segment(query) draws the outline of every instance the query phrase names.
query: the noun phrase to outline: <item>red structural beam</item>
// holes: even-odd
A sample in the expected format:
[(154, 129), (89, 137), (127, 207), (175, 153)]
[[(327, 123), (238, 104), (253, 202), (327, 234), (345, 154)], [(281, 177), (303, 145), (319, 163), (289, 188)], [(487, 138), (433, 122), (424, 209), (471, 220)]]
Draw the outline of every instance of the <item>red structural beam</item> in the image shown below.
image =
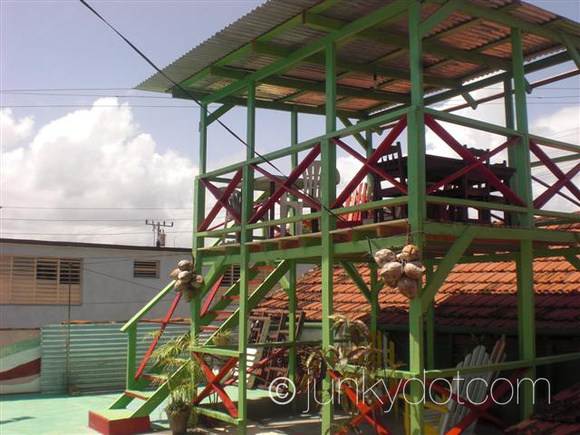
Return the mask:
[[(367, 170), (367, 174), (371, 170), (384, 179), (388, 181), (404, 194), (408, 193), (406, 187), (380, 168), (375, 164), (366, 159), (352, 148), (348, 145), (339, 139), (333, 138), (332, 137), (331, 141), (346, 151), (362, 163)], [(349, 194), (349, 198), (352, 193)]]
[(212, 288), (208, 294), (206, 298), (203, 306), (200, 313), (200, 317), (203, 318), (209, 310), (210, 307), (219, 289), (224, 278), (223, 274), (217, 281)]
[(208, 383), (199, 395), (194, 399), (193, 404), (195, 406), (199, 405), (203, 399), (213, 393), (216, 393), (223, 403), (226, 409), (233, 418), (238, 418), (238, 412), (236, 407), (224, 389), (220, 382), (236, 364), (239, 359), (236, 357), (231, 357), (215, 376), (212, 370), (203, 360), (199, 355), (194, 354), (194, 357), (198, 362), (208, 381)]
[(482, 156), (474, 162), (442, 180), (439, 182), (431, 186), (427, 190), (427, 195), (446, 185), (463, 175), (475, 169), (479, 166), (484, 164), (490, 158), (506, 148), (519, 142), (521, 138), (519, 136), (510, 139), (491, 151)]
[[(371, 155), (363, 166), (351, 180), (342, 192), (338, 196), (330, 208), (336, 208), (341, 206), (357, 187), (366, 176), (374, 165), (383, 156), (384, 156), (397, 138), (406, 127), (407, 123), (407, 119), (404, 115), (397, 123), (378, 147)], [(407, 192), (406, 188), (398, 183), (397, 183), (404, 193)]]
[[(254, 364), (249, 368), (247, 368), (246, 373), (248, 374), (252, 373), (266, 365), (269, 362), (275, 358), (284, 354), (288, 349), (288, 347), (282, 347), (276, 351), (265, 358)], [(224, 383), (225, 386), (230, 385), (236, 381), (234, 377)]]
[(303, 161), (299, 163), (293, 171), (289, 175), (284, 182), (253, 215), (248, 222), (249, 224), (254, 223), (261, 219), (266, 212), (272, 207), (274, 207), (275, 203), (280, 199), (282, 195), (290, 189), (293, 184), (297, 181), (300, 176), (316, 158), (320, 152), (320, 142), (313, 147), (313, 148), (306, 156)]
[(207, 216), (199, 226), (198, 231), (205, 231), (213, 221), (221, 209), (222, 207), (227, 209), (239, 224), (241, 221), (239, 213), (230, 206), (227, 201), (238, 185), (242, 178), (243, 173), (241, 167), (235, 174), (231, 181), (223, 192), (208, 181), (204, 179), (199, 179), (202, 183), (214, 196), (217, 200), (217, 202), (210, 211)]
[(178, 292), (175, 297), (173, 302), (166, 314), (162, 322), (158, 333), (155, 337), (150, 345), (139, 366), (134, 377), (135, 380), (139, 379), (143, 372), (147, 363), (150, 358), (164, 331), (169, 323), (182, 295), (182, 292)]
[[(477, 158), (470, 152), (466, 149), (430, 115), (426, 113), (425, 118), (425, 124), (447, 144), (452, 149), (467, 162), (472, 163), (477, 163)], [(524, 202), (487, 167), (482, 165), (479, 165), (474, 168), (486, 179), (512, 203), (516, 205), (524, 206)]]
[(580, 171), (580, 163), (578, 164), (567, 173), (564, 173), (534, 141), (530, 140), (529, 143), (530, 149), (535, 156), (557, 177), (558, 181), (534, 200), (534, 208), (539, 209), (549, 201), (562, 187), (566, 186), (573, 195), (580, 199), (580, 189), (572, 182), (572, 178)]

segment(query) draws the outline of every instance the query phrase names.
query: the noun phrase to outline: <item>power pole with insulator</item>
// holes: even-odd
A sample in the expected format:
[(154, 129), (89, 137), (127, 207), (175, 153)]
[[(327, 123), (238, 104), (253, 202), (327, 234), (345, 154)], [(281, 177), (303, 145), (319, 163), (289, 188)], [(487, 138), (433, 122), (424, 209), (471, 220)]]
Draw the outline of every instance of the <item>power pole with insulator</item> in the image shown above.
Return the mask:
[(146, 225), (152, 226), (153, 233), (154, 237), (154, 245), (157, 247), (165, 247), (166, 235), (162, 228), (169, 227), (173, 227), (174, 223), (167, 224), (166, 221), (161, 222), (153, 220), (146, 220)]

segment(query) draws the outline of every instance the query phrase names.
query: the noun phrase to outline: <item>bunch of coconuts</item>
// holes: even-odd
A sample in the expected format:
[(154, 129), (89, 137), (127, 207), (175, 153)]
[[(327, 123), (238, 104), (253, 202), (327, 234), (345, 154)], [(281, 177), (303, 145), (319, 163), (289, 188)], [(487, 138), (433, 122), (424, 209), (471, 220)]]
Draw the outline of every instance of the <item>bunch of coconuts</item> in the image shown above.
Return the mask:
[(420, 256), (419, 249), (414, 245), (406, 245), (399, 254), (395, 254), (391, 249), (382, 249), (377, 251), (374, 255), (375, 261), (380, 268), (378, 272), (384, 283), (392, 288), (397, 288), (401, 294), (410, 299), (415, 298), (418, 293), (418, 281), (425, 273), (425, 268), (419, 260)]
[(177, 292), (182, 292), (183, 296), (188, 303), (193, 299), (196, 291), (202, 287), (203, 283), (203, 277), (195, 273), (194, 268), (194, 263), (188, 260), (182, 260), (178, 263), (178, 267), (171, 272), (169, 276), (175, 280), (174, 289)]

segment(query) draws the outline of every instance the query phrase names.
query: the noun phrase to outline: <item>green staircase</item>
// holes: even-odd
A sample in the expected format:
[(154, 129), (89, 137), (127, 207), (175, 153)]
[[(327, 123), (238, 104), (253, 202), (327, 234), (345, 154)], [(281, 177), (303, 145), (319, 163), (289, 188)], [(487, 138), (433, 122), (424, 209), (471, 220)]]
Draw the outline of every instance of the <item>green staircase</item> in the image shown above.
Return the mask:
[[(135, 380), (137, 324), (150, 310), (173, 290), (173, 281), (163, 289), (120, 329), (128, 336), (126, 389), (107, 409), (89, 412), (89, 426), (103, 434), (120, 435), (138, 433), (150, 430), (149, 416), (169, 395), (168, 381), (178, 379), (185, 371), (181, 366), (169, 377), (158, 374), (154, 365)], [(227, 329), (233, 330), (237, 325), (239, 317), (238, 303), (240, 284), (239, 280), (218, 297), (213, 305), (200, 319), (200, 344), (194, 352), (227, 356), (240, 356), (236, 348), (219, 348), (211, 344), (213, 335)], [(279, 281), (283, 280), (290, 266), (286, 260), (275, 266), (257, 263), (249, 268), (250, 287), (251, 292), (247, 302), (248, 310), (253, 309)], [(222, 260), (214, 263), (204, 280), (203, 294), (204, 298), (223, 275), (228, 266)], [(237, 424), (237, 419), (233, 418), (227, 413), (199, 406), (195, 408), (202, 414), (231, 423)], [(127, 408), (132, 403), (131, 409)]]

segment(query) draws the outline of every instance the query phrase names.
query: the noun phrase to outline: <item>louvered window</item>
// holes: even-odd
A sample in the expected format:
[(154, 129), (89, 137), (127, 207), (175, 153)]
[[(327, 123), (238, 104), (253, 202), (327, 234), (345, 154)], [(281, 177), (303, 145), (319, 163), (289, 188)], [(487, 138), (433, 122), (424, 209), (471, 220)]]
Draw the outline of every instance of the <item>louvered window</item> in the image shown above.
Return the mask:
[(80, 305), (82, 293), (82, 259), (66, 259), (43, 257), (38, 258), (27, 256), (0, 255), (0, 303), (4, 304), (59, 305), (67, 305), (69, 301), (73, 305)]
[(137, 260), (134, 261), (133, 276), (136, 278), (159, 278), (159, 261), (146, 261)]

